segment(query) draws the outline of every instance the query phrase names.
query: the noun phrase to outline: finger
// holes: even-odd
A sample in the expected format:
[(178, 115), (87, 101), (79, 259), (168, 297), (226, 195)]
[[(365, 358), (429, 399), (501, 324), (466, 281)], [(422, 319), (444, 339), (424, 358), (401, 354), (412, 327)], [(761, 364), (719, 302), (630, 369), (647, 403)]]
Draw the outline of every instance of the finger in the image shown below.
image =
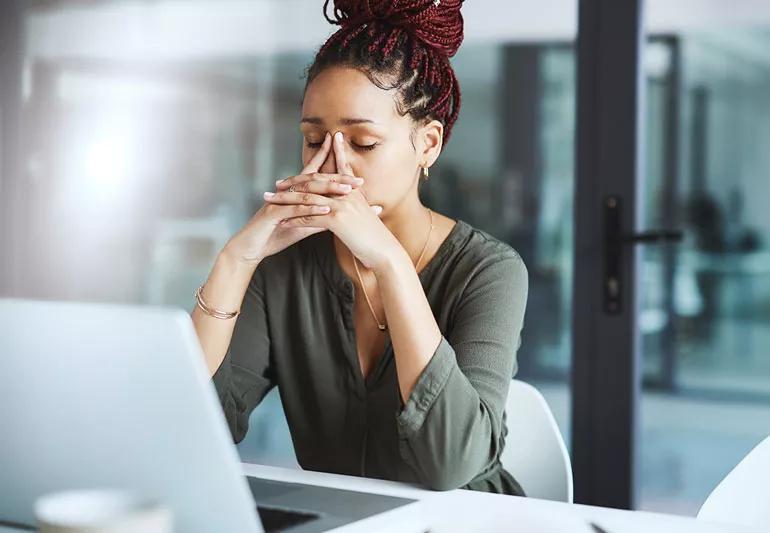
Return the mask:
[(301, 184), (313, 181), (322, 181), (336, 183), (347, 184), (354, 188), (358, 187), (364, 183), (364, 179), (349, 175), (333, 174), (325, 174), (314, 172), (315, 173), (303, 174), (276, 181), (276, 190), (286, 190), (294, 184), (296, 190)]
[(352, 185), (345, 183), (338, 183), (327, 180), (325, 181), (308, 181), (299, 183), (293, 186), (294, 192), (319, 194), (322, 195), (341, 195), (343, 196), (349, 193), (353, 190)]
[(263, 195), (265, 201), (272, 204), (293, 205), (331, 205), (334, 200), (329, 197), (308, 192), (293, 192), (285, 191), (276, 193), (266, 192)]
[(360, 194), (366, 202), (368, 205), (369, 201), (368, 198), (364, 190), (362, 189), (357, 189), (357, 192), (360, 193)]
[(329, 154), (331, 142), (331, 137), (327, 131), (321, 147), (302, 170), (300, 174), (306, 174), (318, 171), (321, 167)]
[(342, 132), (336, 132), (334, 136), (334, 151), (338, 174), (353, 175), (352, 169), (347, 159), (344, 148), (344, 138)]
[[(332, 222), (328, 216), (328, 212), (324, 214), (313, 213), (306, 215), (302, 215), (284, 219), (278, 224), (283, 227), (288, 227), (301, 228), (299, 227), (312, 228), (329, 229)], [(382, 212), (383, 206), (375, 205), (371, 207), (375, 214), (379, 216)]]
[(284, 219), (278, 225), (282, 227), (297, 228), (312, 228), (329, 229), (330, 219), (327, 215), (304, 215), (306, 216), (301, 216)]
[(292, 205), (272, 205), (271, 207), (270, 214), (273, 221), (277, 224), (281, 222), (282, 220), (305, 216), (314, 216), (325, 215), (329, 213), (331, 209), (329, 206)]

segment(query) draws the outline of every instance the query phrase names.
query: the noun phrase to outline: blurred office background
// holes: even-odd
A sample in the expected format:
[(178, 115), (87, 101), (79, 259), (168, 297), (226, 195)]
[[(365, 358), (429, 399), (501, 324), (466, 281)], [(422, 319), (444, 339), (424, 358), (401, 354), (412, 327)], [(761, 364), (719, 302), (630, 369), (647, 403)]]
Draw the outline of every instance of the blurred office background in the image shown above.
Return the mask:
[[(0, 78), (16, 74), (19, 106), (7, 138), (18, 150), (17, 180), (3, 182), (3, 205), (14, 213), (4, 218), (13, 254), (3, 256), (3, 296), (170, 305), (193, 309), (192, 291), (203, 281), (224, 242), (262, 205), (261, 193), (300, 169), (299, 117), (305, 70), (317, 48), (333, 30), (321, 17), (322, 0), (28, 0), (0, 25), (5, 40)], [(644, 219), (647, 226), (684, 229), (684, 243), (644, 249), (640, 322), (644, 378), (638, 451), (637, 508), (693, 514), (714, 486), (746, 452), (770, 432), (770, 96), (770, 2), (650, 1), (646, 58)], [(465, 4), (466, 41), (453, 62), (463, 90), (463, 106), (455, 133), (423, 189), (424, 201), (434, 209), (482, 228), (518, 249), (529, 267), (531, 285), (518, 377), (536, 384), (546, 396), (569, 442), (575, 109), (575, 50), (577, 0), (476, 0)], [(255, 412), (250, 433), (239, 448), (245, 460), (294, 465), (291, 442), (276, 393)]]

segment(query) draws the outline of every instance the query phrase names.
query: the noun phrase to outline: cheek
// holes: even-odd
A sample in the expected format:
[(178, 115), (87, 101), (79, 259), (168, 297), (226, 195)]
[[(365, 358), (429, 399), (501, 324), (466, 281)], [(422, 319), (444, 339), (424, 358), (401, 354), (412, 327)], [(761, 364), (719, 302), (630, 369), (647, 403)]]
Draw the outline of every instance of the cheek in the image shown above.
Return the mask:
[(377, 149), (366, 155), (356, 157), (352, 164), (355, 172), (367, 180), (364, 186), (365, 192), (375, 194), (383, 197), (391, 195), (399, 196), (403, 191), (411, 186), (415, 169), (415, 157), (413, 152), (402, 149), (386, 149), (382, 147)]
[(410, 184), (415, 167), (415, 154), (411, 147), (398, 146), (387, 150), (383, 150), (378, 156), (378, 161), (383, 169), (385, 169), (385, 174), (389, 177), (389, 181), (394, 182), (394, 185), (403, 184)]
[(399, 142), (389, 144), (383, 152), (383, 156), (388, 160), (393, 167), (398, 167), (401, 171), (406, 167), (413, 166), (416, 164), (417, 154), (415, 149), (409, 141), (407, 137), (399, 140)]
[(388, 181), (387, 177), (393, 172), (393, 162), (388, 154), (383, 150), (376, 149), (369, 153), (357, 155), (354, 159), (350, 160), (351, 165), (355, 173), (365, 178), (369, 187), (375, 186), (379, 187)]

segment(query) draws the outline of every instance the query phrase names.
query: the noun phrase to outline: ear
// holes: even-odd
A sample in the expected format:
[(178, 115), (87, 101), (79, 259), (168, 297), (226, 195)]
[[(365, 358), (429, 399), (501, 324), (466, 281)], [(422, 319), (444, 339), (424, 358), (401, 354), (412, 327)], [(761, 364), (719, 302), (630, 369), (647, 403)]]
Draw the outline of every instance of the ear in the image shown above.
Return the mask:
[(439, 120), (432, 120), (429, 122), (419, 127), (417, 133), (418, 163), (429, 167), (437, 160), (441, 152), (443, 144), (443, 136), (444, 126)]

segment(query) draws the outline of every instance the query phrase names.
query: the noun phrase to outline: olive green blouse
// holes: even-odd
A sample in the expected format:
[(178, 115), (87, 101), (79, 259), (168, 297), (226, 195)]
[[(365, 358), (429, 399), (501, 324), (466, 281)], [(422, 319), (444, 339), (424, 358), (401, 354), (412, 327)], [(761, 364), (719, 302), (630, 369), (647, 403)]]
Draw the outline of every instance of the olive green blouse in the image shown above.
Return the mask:
[(226, 356), (213, 378), (234, 441), (239, 442), (247, 432), (249, 415), (273, 386), (278, 386), (298, 460), (304, 469), (416, 483), (438, 490), (457, 488), (522, 495), (523, 489), (498, 461), (506, 436), (504, 409), (510, 381), (515, 372), (528, 288), (527, 271), (519, 255), (511, 247), (460, 220), (418, 275), (443, 337), (404, 406), (400, 396), (392, 345), (387, 335), (384, 353), (364, 380), (357, 355), (353, 316), (354, 286), (338, 264), (330, 231), (316, 234), (261, 262), (250, 281)]

